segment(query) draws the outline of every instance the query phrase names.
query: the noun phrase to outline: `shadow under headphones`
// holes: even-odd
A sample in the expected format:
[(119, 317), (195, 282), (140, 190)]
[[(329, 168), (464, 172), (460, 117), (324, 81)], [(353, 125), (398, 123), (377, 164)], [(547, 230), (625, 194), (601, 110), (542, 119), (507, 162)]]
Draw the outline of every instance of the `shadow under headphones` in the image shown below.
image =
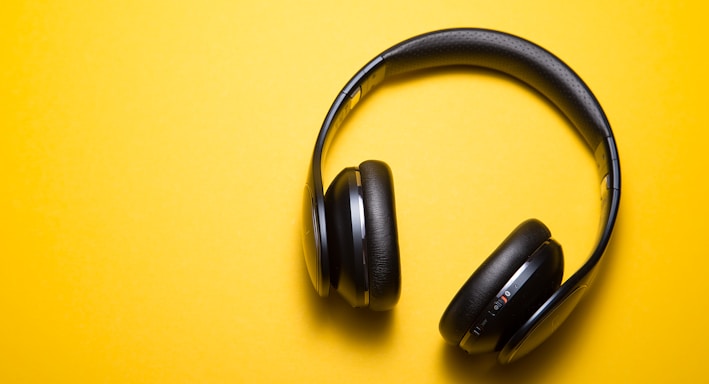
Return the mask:
[(586, 262), (562, 284), (563, 268), (562, 250), (544, 224), (534, 218), (519, 225), (467, 280), (442, 315), (438, 329), (445, 340), (471, 353), (498, 352), (499, 363), (508, 363), (526, 354), (543, 342), (567, 317), (587, 290), (610, 239), (619, 207), (620, 193), (620, 168), (617, 149), (611, 128), (599, 103), (584, 82), (563, 62), (548, 51), (522, 38), (496, 31), (480, 29), (449, 29), (419, 35), (396, 45), (377, 56), (352, 77), (332, 104), (317, 137), (304, 195), (303, 242), (305, 261), (312, 283), (320, 296), (327, 297), (332, 288), (354, 307), (368, 307), (374, 310), (390, 310), (400, 297), (400, 265), (391, 170), (384, 162), (367, 161), (339, 173), (324, 194), (322, 166), (329, 142), (348, 114), (362, 98), (386, 79), (423, 69), (450, 66), (482, 67), (498, 71), (520, 80), (543, 94), (568, 118), (594, 153), (600, 176), (602, 205), (599, 231), (594, 248)]

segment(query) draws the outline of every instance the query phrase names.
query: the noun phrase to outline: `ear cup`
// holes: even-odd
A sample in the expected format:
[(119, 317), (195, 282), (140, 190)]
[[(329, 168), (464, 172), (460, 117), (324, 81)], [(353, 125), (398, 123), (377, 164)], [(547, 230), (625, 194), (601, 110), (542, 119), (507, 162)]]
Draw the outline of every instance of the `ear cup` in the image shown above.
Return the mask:
[(370, 160), (360, 164), (359, 169), (361, 176), (362, 192), (365, 222), (367, 263), (369, 284), (369, 307), (374, 310), (390, 310), (399, 300), (401, 287), (400, 262), (393, 185), (393, 180), (390, 168), (383, 162)]
[(325, 198), (329, 250), (330, 284), (351, 306), (358, 307), (368, 306), (374, 310), (390, 310), (399, 300), (401, 283), (399, 251), (391, 171), (385, 163), (377, 161), (365, 161), (357, 168), (346, 168), (337, 175), (328, 189)]
[(550, 238), (551, 234), (547, 227), (536, 219), (531, 219), (524, 222), (515, 229), (469, 278), (453, 299), (443, 314), (439, 324), (440, 333), (448, 343), (458, 345), (478, 317), (504, 285), (536, 250)]

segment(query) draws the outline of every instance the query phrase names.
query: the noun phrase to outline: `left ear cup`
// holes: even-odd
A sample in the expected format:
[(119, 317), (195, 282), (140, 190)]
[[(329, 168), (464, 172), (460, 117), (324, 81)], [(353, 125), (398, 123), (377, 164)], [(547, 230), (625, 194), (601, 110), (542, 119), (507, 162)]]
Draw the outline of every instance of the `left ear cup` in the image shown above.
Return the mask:
[(357, 168), (346, 168), (337, 175), (328, 189), (325, 198), (329, 250), (330, 280), (331, 286), (354, 307), (367, 306), (374, 310), (389, 310), (396, 304), (400, 295), (400, 265), (392, 180), (390, 169), (385, 163), (377, 161), (365, 161)]

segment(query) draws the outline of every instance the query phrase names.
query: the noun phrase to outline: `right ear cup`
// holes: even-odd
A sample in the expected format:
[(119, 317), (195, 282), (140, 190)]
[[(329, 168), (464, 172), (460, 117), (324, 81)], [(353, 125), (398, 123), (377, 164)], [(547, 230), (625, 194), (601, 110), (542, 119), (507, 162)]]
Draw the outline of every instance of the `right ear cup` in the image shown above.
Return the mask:
[(365, 161), (357, 168), (347, 168), (337, 175), (328, 189), (325, 197), (330, 263), (330, 283), (352, 306), (359, 307), (367, 306), (374, 310), (389, 310), (398, 302), (401, 287), (399, 253), (392, 178), (390, 169), (385, 163), (377, 161)]
[[(449, 344), (460, 345), (470, 352), (485, 352), (499, 349), (502, 336), (510, 334), (519, 326), (559, 287), (563, 273), (563, 259), (560, 246), (551, 237), (550, 231), (538, 220), (532, 219), (526, 221), (516, 228), (471, 276), (461, 288), (443, 314), (439, 324), (439, 331)], [(481, 341), (471, 346), (464, 338), (472, 333)], [(509, 287), (507, 292), (498, 297), (501, 290), (507, 286), (514, 275), (517, 279)]]

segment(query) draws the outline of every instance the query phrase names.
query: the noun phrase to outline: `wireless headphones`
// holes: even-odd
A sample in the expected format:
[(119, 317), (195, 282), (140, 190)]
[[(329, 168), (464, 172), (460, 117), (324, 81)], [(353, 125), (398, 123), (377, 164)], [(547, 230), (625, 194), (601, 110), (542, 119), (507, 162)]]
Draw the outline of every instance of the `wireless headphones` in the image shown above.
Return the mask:
[(319, 132), (310, 166), (304, 195), (303, 242), (305, 260), (312, 283), (320, 296), (328, 296), (332, 287), (354, 307), (368, 307), (374, 310), (389, 310), (397, 303), (400, 295), (400, 265), (391, 171), (385, 163), (378, 161), (365, 161), (358, 167), (347, 168), (337, 175), (328, 189), (323, 194), (322, 166), (329, 141), (358, 102), (384, 80), (422, 69), (450, 66), (482, 67), (498, 71), (522, 81), (541, 93), (563, 112), (594, 153), (601, 181), (602, 214), (596, 244), (587, 261), (562, 284), (563, 262), (561, 246), (552, 238), (549, 230), (539, 221), (531, 219), (518, 226), (466, 281), (442, 315), (438, 329), (445, 340), (471, 353), (498, 351), (498, 362), (508, 363), (526, 354), (547, 339), (572, 311), (591, 283), (611, 236), (619, 207), (620, 193), (620, 168), (617, 149), (611, 128), (599, 103), (584, 82), (562, 61), (546, 50), (519, 37), (496, 31), (480, 29), (450, 29), (423, 34), (400, 43), (378, 55), (353, 76), (334, 101)]

